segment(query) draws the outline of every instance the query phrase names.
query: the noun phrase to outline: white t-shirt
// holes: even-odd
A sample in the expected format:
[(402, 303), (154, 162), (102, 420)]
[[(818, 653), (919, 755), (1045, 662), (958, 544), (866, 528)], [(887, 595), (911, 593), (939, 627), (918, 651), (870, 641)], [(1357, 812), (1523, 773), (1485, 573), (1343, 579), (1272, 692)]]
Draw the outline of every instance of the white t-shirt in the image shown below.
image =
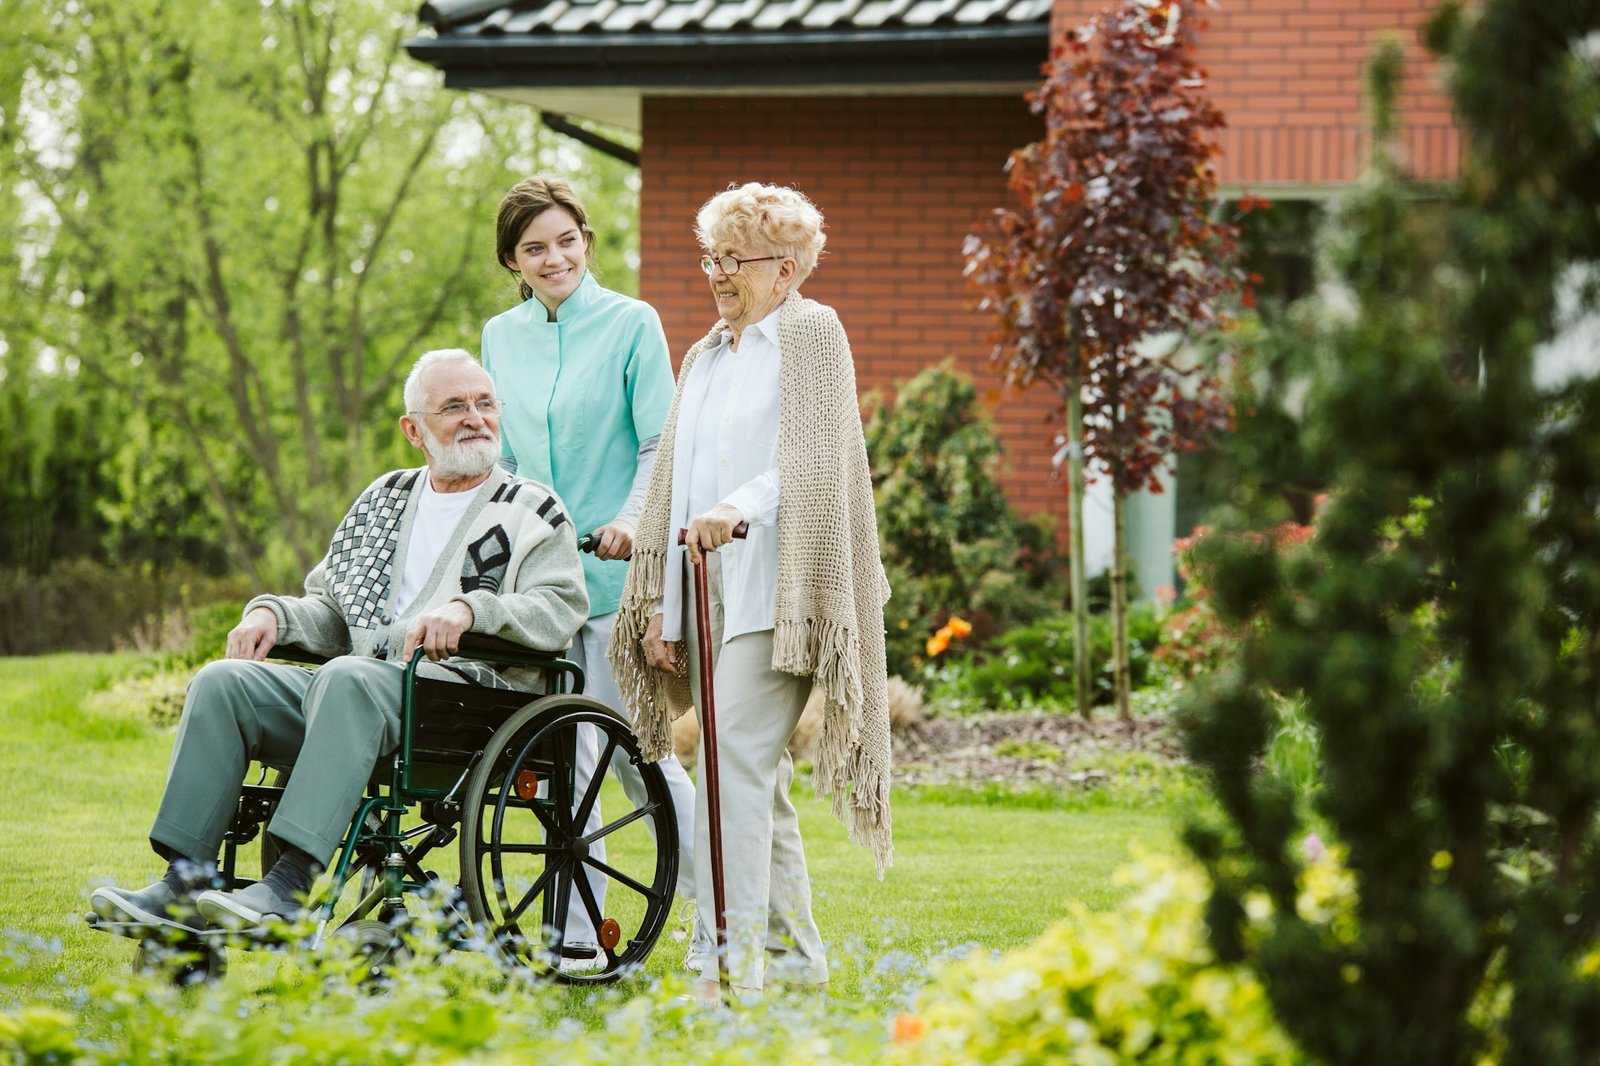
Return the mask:
[(461, 492), (439, 493), (432, 488), (431, 478), (425, 475), (423, 490), (413, 521), (405, 554), (405, 564), (394, 602), (394, 616), (400, 617), (424, 589), (440, 557), (476, 494), (479, 486)]

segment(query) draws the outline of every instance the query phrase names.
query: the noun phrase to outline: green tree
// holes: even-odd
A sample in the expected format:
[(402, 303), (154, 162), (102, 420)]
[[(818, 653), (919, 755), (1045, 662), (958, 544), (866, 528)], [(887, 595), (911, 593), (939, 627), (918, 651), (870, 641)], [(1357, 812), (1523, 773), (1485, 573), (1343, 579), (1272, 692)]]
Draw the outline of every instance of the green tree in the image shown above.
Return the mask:
[[(415, 32), (414, 5), (398, 0), (289, 0), (244, 4), (222, 0), (42, 0), (21, 17), (28, 29), (10, 34), (0, 93), (5, 112), (0, 218), (7, 228), (0, 323), (8, 361), (55, 373), (92, 402), (87, 416), (102, 441), (104, 494), (96, 502), (104, 543), (120, 557), (161, 557), (192, 536), (206, 536), (232, 567), (280, 581), (309, 567), (352, 494), (379, 470), (409, 459), (395, 424), (399, 383), (411, 361), (425, 348), (475, 345), (481, 323), (513, 300), (507, 274), (492, 261), (494, 204), (511, 181), (541, 168), (570, 174), (602, 222), (634, 196), (626, 168), (540, 131), (534, 110), (441, 90), (436, 74), (409, 61), (400, 43)], [(632, 272), (609, 241), (599, 257), (609, 280), (626, 288)]]
[[(1591, 1062), (1600, 1046), (1600, 720), (1600, 377), (1589, 375), (1552, 391), (1534, 386), (1534, 347), (1558, 331), (1562, 301), (1594, 307), (1593, 263), (1600, 260), (1600, 53), (1593, 5), (1488, 0), (1440, 8), (1428, 36), (1444, 59), (1467, 147), (1459, 180), (1442, 212), (1418, 212), (1394, 145), (1400, 47), (1389, 46), (1372, 67), (1376, 150), (1372, 170), (1339, 213), (1329, 257), (1351, 300), (1323, 310), (1300, 446), (1331, 477), (1332, 493), (1309, 545), (1280, 555), (1262, 536), (1209, 537), (1213, 601), (1232, 623), (1254, 622), (1231, 664), (1213, 676), (1189, 712), (1190, 751), (1209, 771), (1226, 817), (1189, 833), (1215, 884), (1208, 920), (1219, 955), (1250, 960), (1262, 975), (1280, 1020), (1319, 1059), (1342, 1063)], [(1307, 824), (1288, 784), (1258, 771), (1279, 697), (1295, 698), (1320, 737), (1322, 782), (1309, 811), (1345, 852), (1357, 895), (1352, 913), (1335, 921), (1299, 904), (1306, 873), (1296, 840)], [(1238, 532), (1277, 516), (1245, 507), (1221, 524)]]

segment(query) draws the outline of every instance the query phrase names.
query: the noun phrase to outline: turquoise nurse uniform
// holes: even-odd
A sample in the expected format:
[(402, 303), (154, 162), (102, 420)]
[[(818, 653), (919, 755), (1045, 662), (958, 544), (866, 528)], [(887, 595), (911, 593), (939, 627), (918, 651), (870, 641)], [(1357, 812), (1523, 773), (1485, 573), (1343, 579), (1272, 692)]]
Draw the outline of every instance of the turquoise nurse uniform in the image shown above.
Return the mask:
[[(554, 323), (536, 297), (489, 320), (482, 333), (481, 356), (503, 406), (501, 422), (503, 453), (515, 459), (519, 473), (552, 486), (565, 504), (581, 536), (613, 520), (626, 501), (634, 480), (639, 442), (659, 435), (675, 388), (661, 319), (650, 304), (604, 289), (587, 270), (577, 289), (559, 306)], [(600, 560), (589, 554), (582, 555), (592, 618), (617, 611), (628, 566), (627, 560)]]

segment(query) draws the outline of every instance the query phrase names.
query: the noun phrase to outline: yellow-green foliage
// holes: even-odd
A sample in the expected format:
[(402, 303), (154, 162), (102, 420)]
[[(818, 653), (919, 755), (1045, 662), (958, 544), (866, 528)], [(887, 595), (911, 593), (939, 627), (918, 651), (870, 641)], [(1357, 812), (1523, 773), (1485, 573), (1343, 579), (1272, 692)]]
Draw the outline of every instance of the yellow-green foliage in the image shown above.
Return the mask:
[(1120, 1063), (1286, 1065), (1306, 1061), (1276, 1025), (1260, 985), (1248, 971), (1218, 965), (1206, 944), (1202, 913), (1209, 889), (1199, 871), (1168, 859), (1145, 857), (1117, 874), (1124, 883), (1144, 886), (1114, 912), (1095, 914), (1074, 903), (1067, 919), (1053, 925), (1033, 944), (1004, 956), (971, 958), (945, 967), (918, 1000), (916, 1010), (895, 1020), (889, 1063), (904, 1066), (1058, 1063), (1104, 1066)]
[[(1275, 1023), (1261, 987), (1248, 970), (1219, 966), (1206, 944), (1202, 915), (1208, 889), (1197, 869), (1170, 858), (1145, 856), (1115, 875), (1136, 892), (1116, 910), (1094, 913), (1078, 902), (1032, 944), (1002, 956), (985, 955), (924, 967), (926, 960), (880, 958), (874, 987), (853, 998), (780, 991), (733, 1010), (701, 1010), (682, 1002), (683, 980), (638, 978), (592, 993), (556, 988), (505, 975), (485, 954), (432, 952), (428, 919), (381, 994), (359, 988), (350, 976), (360, 968), (336, 941), (320, 952), (293, 951), (266, 974), (233, 972), (215, 985), (180, 992), (151, 977), (115, 975), (89, 990), (77, 1014), (35, 1005), (6, 1008), (18, 991), (0, 954), (0, 1061), (110, 1063), (165, 1061), (218, 1064), (297, 1063), (581, 1062), (589, 1066), (630, 1066), (690, 1062), (714, 1066), (788, 1066), (1012, 1064), (1236, 1064), (1240, 1066), (1299, 1066), (1306, 1061)], [(1353, 881), (1333, 856), (1318, 856), (1305, 868), (1297, 914), (1337, 940), (1355, 900)], [(1263, 900), (1249, 902), (1252, 929), (1273, 917)]]

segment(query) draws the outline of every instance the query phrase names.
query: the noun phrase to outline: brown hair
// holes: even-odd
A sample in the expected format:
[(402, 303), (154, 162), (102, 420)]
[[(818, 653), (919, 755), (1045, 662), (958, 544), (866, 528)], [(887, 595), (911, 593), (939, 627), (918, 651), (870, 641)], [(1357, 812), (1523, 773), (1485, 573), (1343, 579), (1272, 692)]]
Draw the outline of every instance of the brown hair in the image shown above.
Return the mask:
[[(594, 234), (588, 223), (586, 211), (568, 183), (561, 179), (536, 175), (519, 181), (503, 197), (499, 205), (496, 221), (496, 257), (499, 264), (517, 275), (517, 269), (507, 264), (509, 260), (514, 260), (517, 243), (522, 233), (533, 219), (552, 207), (560, 207), (572, 216), (584, 238), (586, 253), (593, 248)], [(518, 286), (521, 299), (525, 301), (533, 295), (531, 287), (519, 276)]]

